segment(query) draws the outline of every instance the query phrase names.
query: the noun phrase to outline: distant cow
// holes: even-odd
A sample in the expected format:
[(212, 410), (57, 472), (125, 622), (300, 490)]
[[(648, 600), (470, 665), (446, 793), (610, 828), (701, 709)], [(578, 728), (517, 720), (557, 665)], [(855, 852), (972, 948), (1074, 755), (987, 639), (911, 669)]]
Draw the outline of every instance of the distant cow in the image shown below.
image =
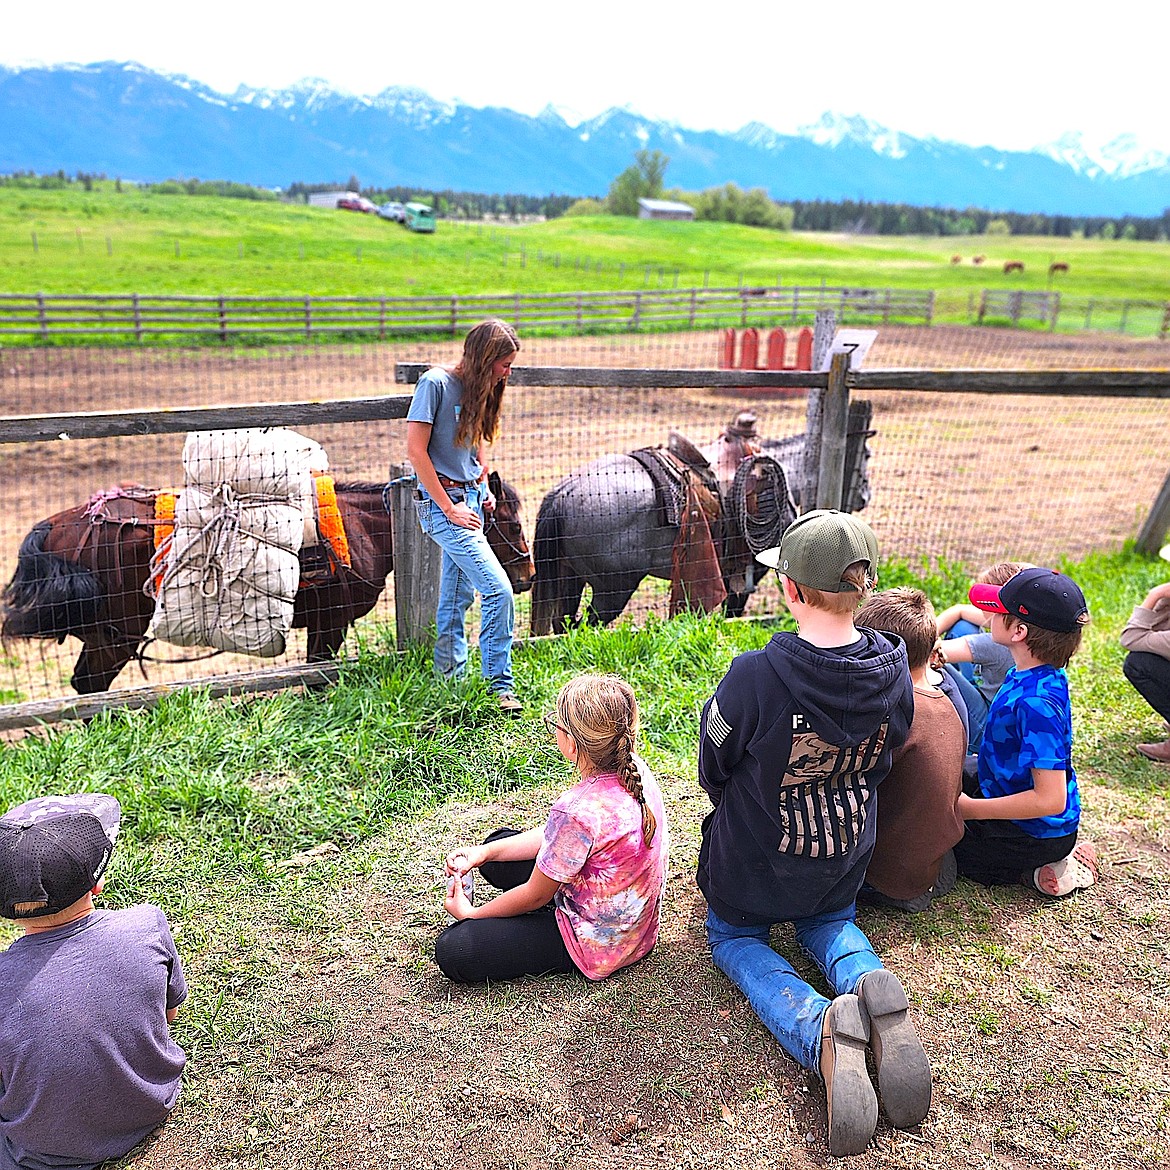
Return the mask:
[(962, 257), (956, 254), (951, 257), (951, 264), (953, 265), (961, 263)]
[(981, 265), (985, 259), (985, 255), (978, 255), (971, 258), (974, 265)]
[(1050, 264), (1048, 271), (1050, 276), (1057, 273), (1067, 273), (1069, 270), (1069, 264), (1065, 262), (1054, 262)]
[(1016, 272), (1022, 273), (1024, 270), (1024, 264), (1019, 261), (1006, 261), (1003, 266), (1003, 272), (1006, 274)]

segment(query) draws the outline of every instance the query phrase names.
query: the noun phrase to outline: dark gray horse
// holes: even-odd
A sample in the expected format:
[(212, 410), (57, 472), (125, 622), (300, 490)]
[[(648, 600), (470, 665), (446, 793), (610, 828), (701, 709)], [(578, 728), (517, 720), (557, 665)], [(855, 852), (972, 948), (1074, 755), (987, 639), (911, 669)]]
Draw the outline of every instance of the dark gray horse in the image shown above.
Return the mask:
[[(585, 621), (606, 625), (620, 614), (647, 575), (671, 581), (680, 527), (666, 522), (652, 476), (632, 455), (607, 454), (567, 476), (544, 498), (536, 523), (533, 549), (536, 566), (531, 624), (533, 634), (561, 632), (576, 620), (586, 583), (592, 588)], [(696, 450), (683, 440), (684, 462), (706, 464), (717, 482), (722, 513), (713, 532), (729, 615), (741, 614), (754, 587), (756, 568), (747, 532), (765, 511), (779, 532), (796, 514), (782, 465), (761, 457), (754, 415), (744, 411), (710, 446)], [(793, 473), (799, 475), (799, 459), (792, 459)], [(671, 437), (674, 450), (679, 436)]]

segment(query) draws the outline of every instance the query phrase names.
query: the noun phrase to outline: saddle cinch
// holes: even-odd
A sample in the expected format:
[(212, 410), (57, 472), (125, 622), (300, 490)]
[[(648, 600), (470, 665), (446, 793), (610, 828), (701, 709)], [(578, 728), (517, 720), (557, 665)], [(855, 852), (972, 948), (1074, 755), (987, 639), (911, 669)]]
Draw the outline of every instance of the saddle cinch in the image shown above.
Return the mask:
[(660, 525), (678, 529), (672, 549), (670, 617), (687, 610), (708, 613), (722, 605), (727, 596), (722, 570), (723, 526), (723, 509), (718, 482), (708, 460), (696, 446), (679, 433), (671, 431), (667, 447), (645, 447), (629, 453), (646, 470), (654, 484)]

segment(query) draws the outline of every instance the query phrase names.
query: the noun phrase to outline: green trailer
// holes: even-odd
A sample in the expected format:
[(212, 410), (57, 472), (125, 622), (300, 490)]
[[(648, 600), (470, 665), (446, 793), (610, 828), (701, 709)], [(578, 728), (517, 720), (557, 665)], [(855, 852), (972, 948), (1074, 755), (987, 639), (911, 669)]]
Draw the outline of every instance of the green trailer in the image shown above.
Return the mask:
[(405, 206), (405, 224), (411, 230), (416, 232), (433, 233), (435, 229), (436, 223), (433, 209), (429, 206), (418, 202), (407, 202)]

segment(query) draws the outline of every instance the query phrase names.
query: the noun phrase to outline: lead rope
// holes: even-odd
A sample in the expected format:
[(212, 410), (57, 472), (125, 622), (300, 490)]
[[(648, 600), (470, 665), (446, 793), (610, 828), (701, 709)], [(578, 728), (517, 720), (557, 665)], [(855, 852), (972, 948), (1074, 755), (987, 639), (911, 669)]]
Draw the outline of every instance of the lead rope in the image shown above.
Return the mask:
[[(755, 455), (740, 462), (730, 491), (729, 510), (733, 522), (746, 542), (753, 556), (766, 549), (777, 547), (785, 529), (796, 519), (796, 509), (783, 466), (771, 456)], [(754, 512), (749, 508), (748, 486), (754, 479), (757, 483), (750, 495), (755, 504)]]

